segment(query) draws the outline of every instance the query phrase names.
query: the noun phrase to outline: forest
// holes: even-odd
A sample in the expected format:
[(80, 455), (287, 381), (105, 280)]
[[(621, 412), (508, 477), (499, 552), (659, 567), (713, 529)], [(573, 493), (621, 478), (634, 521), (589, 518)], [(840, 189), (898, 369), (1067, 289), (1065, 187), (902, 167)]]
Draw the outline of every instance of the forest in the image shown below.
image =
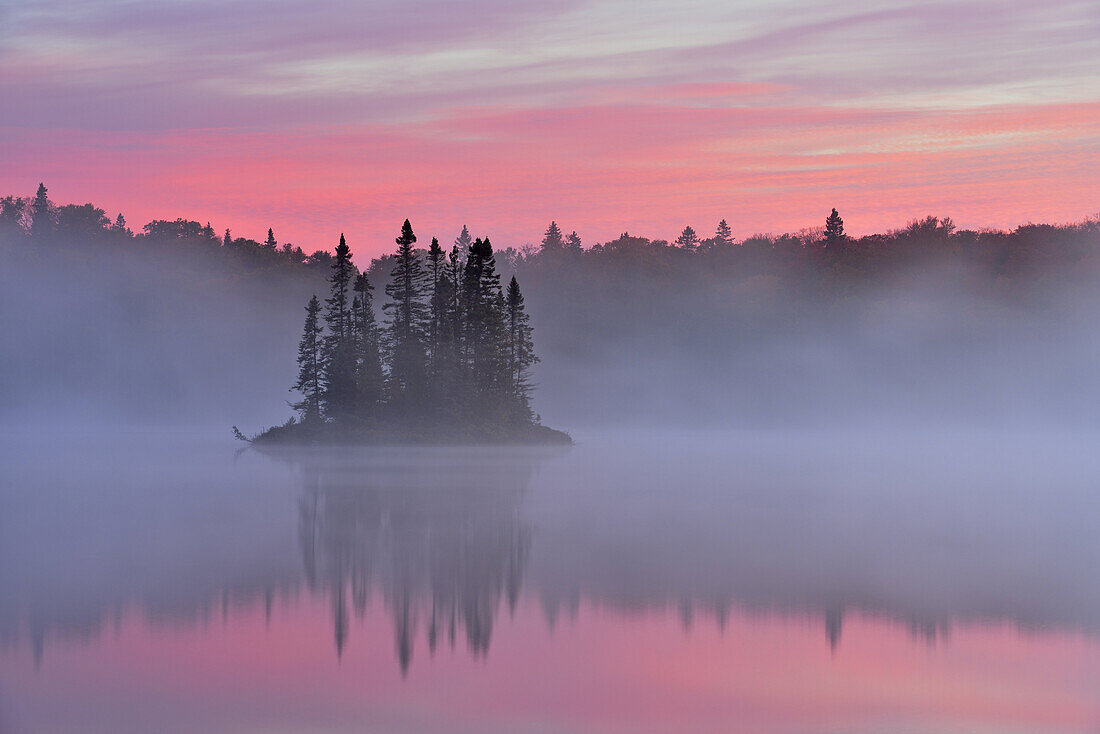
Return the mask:
[[(821, 212), (821, 225), (789, 233), (736, 236), (723, 218), (708, 237), (688, 226), (670, 240), (625, 233), (610, 241), (584, 244), (577, 233), (552, 222), (530, 242), (496, 246), (462, 228), (423, 247), (402, 227), (395, 251), (356, 266), (349, 249), (380, 249), (348, 232), (347, 252), (309, 252), (268, 233), (255, 240), (186, 219), (152, 221), (134, 232), (121, 214), (112, 218), (95, 205), (56, 205), (43, 185), (35, 195), (0, 197), (0, 252), (6, 261), (0, 315), (11, 346), (0, 402), (8, 414), (63, 410), (101, 420), (219, 420), (251, 426), (282, 424), (279, 396), (292, 387), (296, 432), (308, 423), (400, 438), (439, 430), (439, 440), (498, 439), (540, 424), (648, 423), (727, 424), (833, 423), (881, 414), (992, 421), (1031, 420), (1037, 411), (1058, 420), (1095, 422), (1091, 396), (1097, 367), (1091, 343), (1100, 259), (1100, 219), (1020, 226), (1010, 231), (958, 229), (948, 217), (922, 216), (891, 232), (851, 237), (840, 211)], [(343, 302), (333, 294), (333, 279), (346, 286)], [(431, 427), (466, 425), (467, 434)]]

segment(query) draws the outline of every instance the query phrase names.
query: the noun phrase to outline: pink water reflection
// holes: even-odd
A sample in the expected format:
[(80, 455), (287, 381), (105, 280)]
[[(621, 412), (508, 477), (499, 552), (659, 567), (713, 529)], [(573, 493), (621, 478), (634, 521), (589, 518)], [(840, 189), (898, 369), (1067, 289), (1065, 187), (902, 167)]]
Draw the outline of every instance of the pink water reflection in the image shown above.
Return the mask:
[(575, 615), (549, 625), (539, 602), (524, 596), (513, 615), (502, 609), (488, 654), (471, 657), (460, 634), (453, 648), (443, 643), (430, 655), (423, 624), (415, 635), (412, 662), (405, 676), (397, 663), (393, 619), (382, 599), (372, 599), (361, 618), (352, 618), (342, 655), (335, 654), (330, 600), (307, 596), (275, 600), (269, 619), (262, 605), (230, 608), (226, 617), (177, 626), (149, 622), (135, 610), (91, 640), (53, 644), (36, 665), (30, 645), (21, 644), (0, 656), (0, 674), (5, 732), (141, 732), (548, 731), (581, 732), (1030, 731), (1093, 732), (1100, 726), (1100, 640), (1071, 633), (1022, 633), (1010, 625), (954, 626), (948, 638), (928, 642), (896, 623), (858, 614), (845, 619), (842, 642), (832, 650), (820, 617), (732, 613), (721, 626), (710, 616), (696, 617), (688, 627), (675, 611), (626, 615), (582, 601)]

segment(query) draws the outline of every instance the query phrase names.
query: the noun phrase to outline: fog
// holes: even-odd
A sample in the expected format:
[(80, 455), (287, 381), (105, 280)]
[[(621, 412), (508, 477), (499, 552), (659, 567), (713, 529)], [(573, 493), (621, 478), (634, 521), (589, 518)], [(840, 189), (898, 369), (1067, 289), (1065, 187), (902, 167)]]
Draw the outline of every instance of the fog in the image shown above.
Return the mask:
[[(925, 427), (1091, 428), (1097, 426), (1100, 359), (1093, 250), (1098, 250), (1096, 227), (1078, 236), (1090, 256), (1071, 260), (1051, 244), (1048, 259), (1008, 273), (976, 265), (974, 259), (935, 257), (865, 274), (808, 278), (804, 268), (763, 266), (743, 252), (723, 259), (648, 245), (570, 257), (553, 253), (518, 258), (513, 250), (500, 253), (502, 271), (516, 273), (526, 292), (538, 356), (534, 407), (547, 424), (566, 429), (664, 428)], [(236, 423), (249, 432), (289, 418), (296, 344), (308, 294), (325, 294), (324, 266), (243, 267), (200, 248), (137, 239), (113, 250), (76, 239), (49, 251), (15, 241), (0, 276), (0, 327), (4, 334), (0, 420), (10, 425), (56, 432), (70, 426), (195, 426), (224, 431)], [(376, 260), (370, 267), (377, 294), (382, 292), (389, 264)], [(810, 260), (810, 273), (830, 267)]]
[[(291, 727), (306, 731), (345, 730), (388, 715), (410, 730), (452, 731), (465, 710), (470, 731), (513, 730), (516, 718), (541, 731), (598, 730), (600, 721), (554, 719), (583, 688), (624, 691), (616, 721), (639, 717), (636, 700), (658, 697), (683, 716), (721, 713), (725, 731), (732, 700), (759, 707), (761, 684), (783, 712), (758, 711), (759, 731), (814, 731), (796, 714), (810, 684), (825, 710), (854, 695), (848, 730), (879, 730), (886, 710), (916, 731), (989, 722), (956, 714), (951, 701), (934, 700), (916, 714), (852, 671), (890, 677), (892, 689), (927, 691), (979, 677), (996, 693), (1000, 674), (1021, 676), (1021, 704), (1042, 712), (1042, 699), (1074, 702), (1085, 732), (1096, 717), (1089, 672), (1100, 663), (1100, 591), (1092, 581), (1100, 558), (1097, 378), (1100, 373), (1095, 263), (1059, 244), (1048, 259), (1019, 256), (1019, 232), (966, 252), (868, 265), (866, 252), (831, 254), (787, 237), (699, 253), (641, 240), (570, 252), (497, 250), (500, 269), (523, 284), (539, 357), (533, 406), (545, 424), (571, 432), (574, 447), (378, 446), (281, 449), (233, 440), (231, 425), (250, 434), (289, 418), (305, 300), (327, 290), (325, 258), (246, 242), (121, 236), (117, 242), (7, 240), (0, 280), (0, 726), (12, 731), (145, 731), (168, 719), (179, 732)], [(766, 676), (705, 703), (692, 699), (666, 671), (715, 670), (713, 656), (736, 659), (716, 679), (744, 668)], [(1061, 232), (1085, 253), (1100, 252), (1094, 228)], [(383, 294), (390, 261), (358, 262)], [(662, 673), (652, 688), (641, 685), (648, 654)], [(911, 687), (913, 665), (935, 685)], [(1033, 730), (1050, 730), (1053, 717), (1035, 715)]]
[(978, 440), (962, 435), (888, 437), (872, 433), (709, 432), (672, 437), (637, 434), (591, 439), (570, 450), (492, 448), (307, 450), (262, 454), (251, 448), (236, 456), (222, 443), (200, 440), (165, 442), (162, 436), (85, 438), (48, 444), (10, 434), (4, 442), (22, 461), (6, 464), (0, 494), (0, 642), (41, 656), (52, 647), (97, 641), (133, 609), (153, 627), (196, 629), (256, 608), (283, 615), (288, 600), (316, 598), (329, 605), (335, 655), (352, 642), (351, 621), (380, 598), (394, 627), (397, 662), (404, 667), (438, 641), (479, 655), (488, 652), (497, 619), (523, 599), (538, 602), (547, 628), (568, 623), (582, 603), (632, 616), (675, 613), (685, 625), (723, 625), (730, 615), (798, 617), (822, 626), (822, 640), (837, 646), (846, 614), (868, 614), (887, 619), (925, 640), (949, 639), (956, 625), (1008, 623), (1022, 629), (1100, 634), (1100, 594), (1089, 580), (1100, 558), (1094, 437), (999, 435)]

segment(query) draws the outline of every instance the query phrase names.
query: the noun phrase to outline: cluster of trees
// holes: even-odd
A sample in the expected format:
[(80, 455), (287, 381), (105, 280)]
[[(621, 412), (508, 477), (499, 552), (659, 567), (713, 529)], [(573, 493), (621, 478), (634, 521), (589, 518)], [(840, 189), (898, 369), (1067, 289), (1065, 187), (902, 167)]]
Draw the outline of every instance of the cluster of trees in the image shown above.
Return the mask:
[(34, 197), (5, 196), (0, 199), (0, 243), (27, 244), (29, 254), (44, 254), (60, 249), (66, 249), (87, 259), (144, 253), (152, 256), (184, 252), (193, 260), (212, 260), (228, 271), (240, 274), (290, 273), (304, 266), (307, 270), (326, 274), (331, 264), (331, 253), (321, 250), (308, 254), (300, 247), (288, 242), (278, 243), (272, 229), (268, 229), (266, 240), (256, 240), (245, 237), (234, 237), (228, 229), (220, 236), (210, 224), (183, 219), (150, 221), (136, 232), (129, 227), (125, 217), (120, 212), (112, 221), (104, 210), (90, 203), (57, 205), (50, 199), (45, 185), (40, 183)]
[(533, 350), (532, 329), (516, 277), (503, 289), (490, 239), (473, 239), (465, 226), (447, 254), (434, 237), (427, 251), (414, 248), (417, 238), (406, 219), (398, 236), (385, 289), (384, 322), (380, 324), (375, 313), (374, 288), (367, 273), (358, 272), (343, 234), (332, 258), (328, 296), (323, 305), (315, 294), (307, 303), (305, 323), (298, 350), (298, 379), (294, 387), (302, 396), (294, 405), (304, 426), (327, 424), (367, 427), (400, 423), (455, 427), (455, 434), (499, 433), (508, 427), (529, 426), (537, 421), (530, 407), (531, 369), (538, 359)]

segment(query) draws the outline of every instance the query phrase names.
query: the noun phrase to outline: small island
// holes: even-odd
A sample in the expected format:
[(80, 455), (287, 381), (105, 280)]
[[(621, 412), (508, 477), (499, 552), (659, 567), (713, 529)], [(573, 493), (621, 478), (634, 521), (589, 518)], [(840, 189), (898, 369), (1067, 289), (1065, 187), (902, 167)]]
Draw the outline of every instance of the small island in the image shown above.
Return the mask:
[(236, 436), (260, 445), (343, 444), (572, 444), (569, 434), (544, 426), (531, 407), (531, 369), (537, 361), (523, 296), (514, 275), (504, 290), (489, 239), (472, 239), (466, 227), (448, 254), (434, 237), (427, 252), (412, 247), (417, 239), (407, 218), (399, 235), (385, 294), (383, 324), (376, 319), (373, 288), (366, 273), (358, 272), (343, 234), (335, 251), (329, 278), (330, 292), (323, 305), (314, 294), (307, 303), (304, 328), (298, 347), (298, 379), (291, 389), (301, 396), (291, 404), (297, 414), (284, 423), (248, 439), (234, 426)]

